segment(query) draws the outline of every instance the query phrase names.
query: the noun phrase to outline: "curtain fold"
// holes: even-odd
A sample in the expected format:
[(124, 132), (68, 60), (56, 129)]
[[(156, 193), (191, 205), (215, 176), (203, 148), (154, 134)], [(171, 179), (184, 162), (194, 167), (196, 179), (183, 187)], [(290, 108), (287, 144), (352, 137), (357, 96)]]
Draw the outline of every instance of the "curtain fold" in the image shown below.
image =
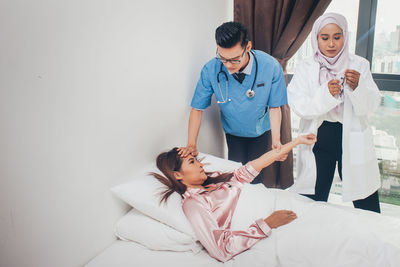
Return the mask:
[[(266, 52), (274, 57), (282, 66), (286, 81), (287, 81), (286, 66), (288, 61), (297, 51), (306, 39), (312, 28), (314, 21), (321, 15), (322, 15), (332, 0), (234, 0), (234, 21), (240, 22), (246, 26), (249, 32), (249, 38), (252, 42), (253, 48)], [(267, 187), (278, 188), (287, 188), (293, 184), (293, 155), (292, 151), (288, 156), (287, 160), (283, 162), (277, 162), (268, 167), (264, 171), (264, 183)], [(291, 126), (290, 109), (288, 105), (281, 106), (282, 115), (281, 132), (281, 140), (282, 144), (286, 143), (292, 140), (291, 133)], [(268, 146), (271, 150), (271, 139)]]

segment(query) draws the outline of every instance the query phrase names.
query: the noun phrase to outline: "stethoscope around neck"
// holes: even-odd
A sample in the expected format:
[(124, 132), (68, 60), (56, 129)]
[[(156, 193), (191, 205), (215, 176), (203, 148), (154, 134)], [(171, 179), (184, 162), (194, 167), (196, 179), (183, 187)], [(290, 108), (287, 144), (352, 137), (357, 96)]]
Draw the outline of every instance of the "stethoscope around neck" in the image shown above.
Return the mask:
[[(221, 104), (226, 103), (231, 101), (231, 100), (228, 96), (228, 76), (224, 70), (223, 69), (223, 64), (221, 61), (221, 65), (220, 70), (217, 75), (217, 78), (218, 86), (221, 96), (222, 101), (217, 101), (218, 104)], [(258, 62), (254, 52), (250, 50), (250, 54), (251, 52), (255, 61), (255, 75), (251, 88), (246, 91), (246, 96), (249, 98), (253, 98), (255, 94), (254, 90), (254, 85), (256, 81), (258, 72)], [(223, 96), (222, 91), (220, 84), (220, 77), (219, 79), (220, 74), (223, 74), (225, 77), (226, 84), (225, 97)]]

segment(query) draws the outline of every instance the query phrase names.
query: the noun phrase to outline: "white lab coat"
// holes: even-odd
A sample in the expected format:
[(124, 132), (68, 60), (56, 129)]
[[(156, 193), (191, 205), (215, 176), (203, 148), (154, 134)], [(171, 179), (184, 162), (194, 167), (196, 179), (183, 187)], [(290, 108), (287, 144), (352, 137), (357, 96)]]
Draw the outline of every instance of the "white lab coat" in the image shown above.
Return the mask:
[[(372, 77), (369, 67), (369, 62), (364, 58), (351, 54), (348, 69), (354, 69), (360, 73), (359, 85), (354, 91), (346, 84), (344, 90), (342, 156), (342, 201), (351, 201), (366, 198), (380, 188), (380, 175), (373, 140), (372, 130), (368, 123), (368, 115), (375, 111), (380, 102), (380, 93)], [(317, 134), (318, 127), (322, 124), (324, 115), (341, 102), (329, 93), (327, 82), (319, 86), (319, 65), (313, 58), (309, 58), (298, 65), (295, 73), (288, 87), (288, 101), (290, 107), (300, 118), (299, 134), (313, 133)], [(315, 158), (312, 150), (313, 146), (300, 145), (297, 154), (297, 175), (295, 183), (289, 190), (304, 194), (314, 194), (316, 178), (316, 167)]]

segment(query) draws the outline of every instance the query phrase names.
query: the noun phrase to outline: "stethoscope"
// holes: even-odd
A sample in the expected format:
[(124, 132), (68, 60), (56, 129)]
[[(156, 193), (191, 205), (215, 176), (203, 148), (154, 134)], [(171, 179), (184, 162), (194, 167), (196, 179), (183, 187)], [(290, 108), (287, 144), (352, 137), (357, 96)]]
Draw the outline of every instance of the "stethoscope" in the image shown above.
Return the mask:
[[(223, 69), (223, 64), (221, 61), (221, 65), (220, 70), (217, 75), (217, 77), (218, 87), (221, 95), (222, 101), (217, 101), (218, 104), (221, 104), (226, 103), (231, 101), (230, 97), (229, 99), (228, 96), (228, 77), (226, 73)], [(253, 98), (255, 94), (254, 90), (253, 90), (255, 82), (256, 82), (258, 71), (258, 62), (254, 52), (251, 49), (250, 51), (252, 54), (255, 61), (255, 67), (256, 67), (255, 71), (255, 75), (251, 88), (246, 91), (246, 96), (249, 98)], [(220, 80), (219, 78), (220, 74), (222, 74), (225, 76), (226, 86), (225, 94), (226, 98), (224, 98), (220, 84)]]

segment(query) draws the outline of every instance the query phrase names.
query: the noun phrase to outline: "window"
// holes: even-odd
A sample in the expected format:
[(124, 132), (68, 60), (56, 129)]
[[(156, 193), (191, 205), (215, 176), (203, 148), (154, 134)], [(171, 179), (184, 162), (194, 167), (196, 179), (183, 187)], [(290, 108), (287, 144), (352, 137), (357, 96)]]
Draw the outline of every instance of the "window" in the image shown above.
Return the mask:
[(382, 182), (382, 186), (380, 190), (380, 196), (381, 202), (400, 205), (400, 158), (399, 153), (400, 131), (400, 124), (398, 123), (400, 119), (400, 93), (398, 92), (382, 91), (382, 97), (380, 106), (370, 119), (371, 124), (373, 128), (375, 148), (379, 164)]
[(372, 72), (377, 73), (389, 73), (400, 74), (400, 17), (397, 9), (392, 7), (398, 6), (398, 1), (394, 0), (386, 0), (377, 2), (377, 8), (375, 33), (372, 62)]

